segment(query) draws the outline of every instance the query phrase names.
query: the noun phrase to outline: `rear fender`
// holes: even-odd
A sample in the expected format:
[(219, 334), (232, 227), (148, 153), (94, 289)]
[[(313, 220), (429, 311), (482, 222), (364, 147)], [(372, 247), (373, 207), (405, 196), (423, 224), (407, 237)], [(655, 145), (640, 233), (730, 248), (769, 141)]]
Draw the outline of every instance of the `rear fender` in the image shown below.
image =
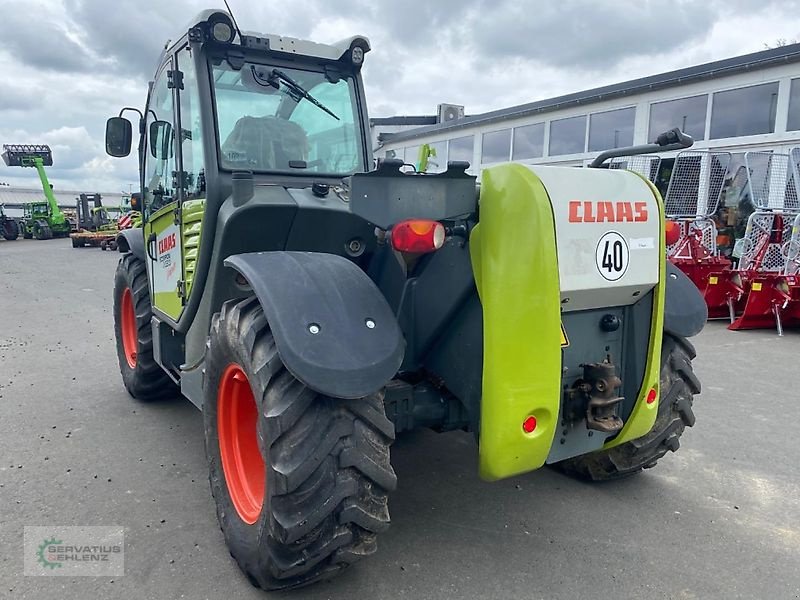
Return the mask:
[(137, 258), (146, 263), (146, 257), (144, 243), (144, 238), (143, 229), (139, 228), (133, 228), (120, 231), (117, 237), (117, 245), (119, 253), (131, 253)]
[(358, 266), (341, 256), (319, 253), (275, 251), (234, 255), (227, 258), (223, 264), (238, 271), (247, 281), (260, 302), (275, 339), (277, 350), (286, 368), (305, 385), (322, 394), (340, 398), (358, 398), (380, 390), (396, 373), (403, 359), (405, 342), (394, 315), (379, 289)]
[(703, 296), (691, 279), (677, 267), (668, 261), (666, 267), (667, 272), (664, 320), (664, 329), (671, 334), (684, 337), (691, 337), (699, 333), (703, 328), (708, 318), (708, 308)]

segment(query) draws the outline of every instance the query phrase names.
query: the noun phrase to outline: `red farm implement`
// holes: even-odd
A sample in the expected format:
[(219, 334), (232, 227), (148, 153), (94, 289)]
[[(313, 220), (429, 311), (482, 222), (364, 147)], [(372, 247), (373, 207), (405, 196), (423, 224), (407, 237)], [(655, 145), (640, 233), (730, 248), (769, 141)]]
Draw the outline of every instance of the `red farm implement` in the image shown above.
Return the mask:
[(683, 151), (676, 156), (665, 199), (665, 210), (668, 221), (666, 229), (667, 256), (670, 261), (684, 272), (695, 284), (701, 292), (705, 291), (711, 273), (715, 273), (730, 268), (730, 260), (720, 255), (717, 246), (717, 227), (714, 219), (731, 157), (728, 152)]
[(734, 330), (776, 327), (780, 336), (784, 327), (800, 325), (800, 235), (798, 231), (800, 207), (797, 185), (797, 162), (800, 157), (800, 149), (794, 149), (790, 155), (765, 152), (747, 152), (745, 158), (750, 197), (756, 210), (749, 216), (744, 238), (737, 243), (738, 249), (734, 254), (739, 256), (738, 269), (711, 273), (705, 293), (710, 316), (728, 316), (731, 321), (729, 328)]

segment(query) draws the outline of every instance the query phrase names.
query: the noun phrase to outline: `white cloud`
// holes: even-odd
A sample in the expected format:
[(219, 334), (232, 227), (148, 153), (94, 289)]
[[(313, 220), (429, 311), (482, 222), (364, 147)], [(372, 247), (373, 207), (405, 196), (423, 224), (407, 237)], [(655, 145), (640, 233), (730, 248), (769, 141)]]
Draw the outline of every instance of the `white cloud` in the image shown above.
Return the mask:
[[(330, 42), (358, 33), (369, 36), (374, 46), (363, 69), (371, 117), (398, 114), (432, 114), (438, 102), (462, 103), (473, 114), (763, 49), (765, 43), (800, 38), (800, 2), (793, 0), (718, 0), (663, 3), (622, 0), (615, 2), (561, 0), (558, 4), (509, 0), (421, 0), (393, 3), (358, 0), (288, 0), (258, 3), (232, 2), (240, 27)], [(137, 181), (135, 159), (110, 159), (103, 151), (104, 121), (125, 106), (141, 106), (161, 47), (168, 37), (176, 38), (194, 13), (210, 4), (205, 0), (117, 0), (3, 0), (4, 32), (0, 39), (0, 72), (4, 83), (0, 95), (0, 143), (48, 143), (53, 146), (55, 163), (49, 173), (57, 187), (81, 187), (89, 191), (117, 191)], [(35, 186), (34, 173), (0, 166), (0, 181)]]

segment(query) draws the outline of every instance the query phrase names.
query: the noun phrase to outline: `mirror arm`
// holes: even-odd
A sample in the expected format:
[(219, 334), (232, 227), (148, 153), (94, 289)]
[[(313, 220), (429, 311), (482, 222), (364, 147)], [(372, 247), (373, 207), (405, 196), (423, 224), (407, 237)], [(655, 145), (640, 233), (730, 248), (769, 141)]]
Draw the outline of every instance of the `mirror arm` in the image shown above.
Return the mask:
[(139, 109), (132, 107), (125, 107), (120, 110), (120, 111), (118, 116), (121, 117), (125, 111), (133, 111), (137, 113), (140, 117), (140, 119), (144, 119), (144, 117), (143, 113)]

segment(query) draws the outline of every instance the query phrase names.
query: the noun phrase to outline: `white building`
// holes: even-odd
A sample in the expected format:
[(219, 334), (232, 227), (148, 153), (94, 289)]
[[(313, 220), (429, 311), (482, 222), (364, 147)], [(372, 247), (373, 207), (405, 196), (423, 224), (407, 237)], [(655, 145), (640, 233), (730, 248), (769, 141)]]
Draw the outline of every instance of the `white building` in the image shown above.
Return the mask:
[(372, 120), (377, 157), (394, 156), (415, 164), (420, 145), (427, 142), (436, 150), (435, 164), (428, 171), (444, 170), (448, 160), (468, 160), (476, 174), (484, 167), (511, 160), (528, 164), (584, 165), (604, 149), (652, 142), (658, 134), (677, 126), (695, 138), (694, 149), (715, 149), (739, 153), (749, 150), (784, 152), (800, 144), (800, 43), (781, 47), (526, 104), (442, 122), (433, 116), (426, 119), (439, 122), (409, 129), (408, 117), (392, 117)]

